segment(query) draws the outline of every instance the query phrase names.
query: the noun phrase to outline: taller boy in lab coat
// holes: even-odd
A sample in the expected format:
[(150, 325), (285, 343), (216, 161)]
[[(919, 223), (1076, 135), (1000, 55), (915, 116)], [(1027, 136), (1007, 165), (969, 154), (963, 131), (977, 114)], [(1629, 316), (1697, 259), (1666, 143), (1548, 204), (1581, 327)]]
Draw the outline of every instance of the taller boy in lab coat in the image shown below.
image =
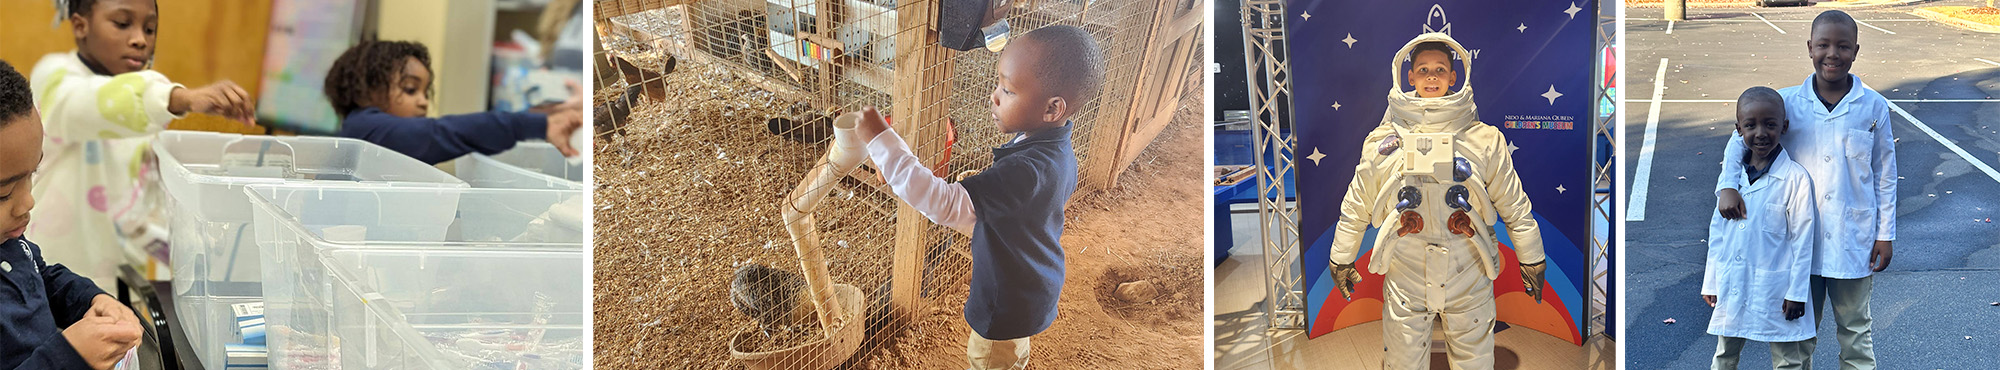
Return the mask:
[[(1790, 158), (1805, 168), (1816, 184), (1814, 196), (1819, 211), (1812, 288), (1814, 312), (1819, 312), (1822, 300), (1831, 305), (1840, 349), (1841, 369), (1875, 369), (1869, 301), (1872, 290), (1872, 273), (1883, 271), (1889, 265), (1895, 239), (1897, 168), (1888, 100), (1850, 73), (1859, 51), (1856, 20), (1841, 11), (1826, 11), (1814, 20), (1807, 46), (1815, 70), (1802, 85), (1781, 89), (1793, 129), (1781, 140)], [(1724, 176), (1718, 184), (1719, 208), (1725, 217), (1742, 215), (1746, 207), (1738, 193), (1746, 185)], [(1732, 159), (1741, 153), (1740, 138), (1735, 138), (1725, 154)], [(1725, 160), (1724, 174), (1743, 172), (1739, 163)], [(1814, 343), (1809, 341), (1805, 350), (1811, 352)]]
[(1712, 369), (1735, 369), (1745, 340), (1769, 342), (1773, 369), (1806, 369), (1811, 353), (1807, 343), (1815, 338), (1813, 313), (1803, 309), (1810, 298), (1815, 209), (1812, 181), (1805, 168), (1789, 158), (1780, 138), (1786, 134), (1788, 123), (1784, 99), (1777, 91), (1761, 86), (1746, 90), (1738, 99), (1736, 129), (1749, 151), (1723, 158), (1745, 170), (1721, 174), (1747, 186), (1742, 191), (1747, 215), (1733, 220), (1714, 213), (1709, 230), (1709, 246), (1701, 288), (1702, 299), (1715, 308), (1706, 332), (1720, 337)]

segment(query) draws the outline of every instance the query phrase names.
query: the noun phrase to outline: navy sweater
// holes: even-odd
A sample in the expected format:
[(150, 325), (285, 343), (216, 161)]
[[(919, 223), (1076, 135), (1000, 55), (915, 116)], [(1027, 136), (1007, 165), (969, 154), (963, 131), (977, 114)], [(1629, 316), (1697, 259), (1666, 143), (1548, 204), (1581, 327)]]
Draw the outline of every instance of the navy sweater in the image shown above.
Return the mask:
[(1025, 139), (993, 149), (994, 162), (989, 168), (961, 182), (972, 201), (976, 220), (973, 228), (971, 246), (973, 265), (969, 296), (964, 311), (969, 326), (984, 339), (1007, 340), (1031, 336), (1046, 330), (1054, 321), (1065, 275), (1064, 252), (1059, 242), (1063, 227), (1065, 205), (1077, 187), (1078, 165), (1071, 141), (1072, 124), (1035, 133)]
[(408, 118), (391, 115), (377, 108), (370, 107), (350, 113), (343, 121), (338, 136), (368, 141), (433, 165), (475, 152), (491, 155), (509, 150), (519, 141), (546, 138), (547, 117), (541, 114), (497, 112), (486, 112), (446, 116), (438, 118), (418, 117)]
[(0, 284), (0, 369), (89, 369), (89, 365), (64, 337), (61, 330), (83, 318), (88, 312), (95, 296), (105, 293), (90, 280), (72, 272), (62, 265), (46, 265), (41, 257), (40, 248), (23, 237), (6, 240), (0, 246), (0, 275), (5, 275)]

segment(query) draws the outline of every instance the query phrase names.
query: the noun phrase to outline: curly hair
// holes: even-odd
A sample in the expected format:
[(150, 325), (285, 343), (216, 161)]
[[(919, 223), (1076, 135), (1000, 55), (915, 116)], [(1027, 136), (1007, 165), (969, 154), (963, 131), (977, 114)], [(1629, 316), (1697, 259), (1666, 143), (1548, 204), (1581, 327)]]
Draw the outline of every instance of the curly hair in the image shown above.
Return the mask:
[[(428, 69), (430, 64), (427, 48), (421, 43), (409, 41), (387, 41), (369, 40), (352, 47), (341, 54), (334, 62), (327, 74), (324, 84), (324, 93), (338, 115), (344, 117), (353, 111), (382, 103), (379, 98), (387, 96), (395, 88), (394, 84), (405, 58), (414, 58)], [(427, 92), (431, 87), (425, 86)]]
[(24, 77), (10, 64), (4, 60), (0, 60), (0, 127), (5, 127), (19, 117), (33, 112), (35, 108), (32, 91), (28, 80)]
[(90, 11), (93, 9), (97, 1), (95, 0), (67, 0), (66, 4), (62, 4), (68, 9), (61, 9), (66, 11), (66, 14), (80, 14), (88, 16)]

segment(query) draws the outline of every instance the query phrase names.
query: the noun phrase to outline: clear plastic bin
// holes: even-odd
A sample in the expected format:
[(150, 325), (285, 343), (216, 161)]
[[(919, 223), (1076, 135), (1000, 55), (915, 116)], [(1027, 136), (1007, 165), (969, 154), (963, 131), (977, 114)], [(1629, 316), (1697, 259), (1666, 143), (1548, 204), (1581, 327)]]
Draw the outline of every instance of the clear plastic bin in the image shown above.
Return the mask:
[(452, 166), (456, 176), (476, 188), (549, 189), (583, 189), (583, 172), (581, 163), (570, 164), (553, 145), (545, 142), (520, 142), (513, 149), (490, 156), (474, 153), (454, 160)]
[(168, 207), (174, 301), (191, 344), (207, 368), (224, 368), (223, 344), (237, 341), (229, 305), (262, 300), (260, 251), (252, 239), (252, 212), (243, 188), (249, 184), (295, 184), (316, 185), (353, 184), (382, 187), (440, 187), (463, 188), (468, 185), (446, 173), (402, 154), (359, 140), (338, 138), (253, 136), (187, 131), (161, 132), (152, 144), (161, 166)]
[(588, 209), (582, 190), (354, 188), (257, 185), (247, 189), (256, 212), (256, 241), (264, 251), (267, 338), (271, 368), (408, 369), (580, 369), (588, 362), (587, 343), (583, 214)]

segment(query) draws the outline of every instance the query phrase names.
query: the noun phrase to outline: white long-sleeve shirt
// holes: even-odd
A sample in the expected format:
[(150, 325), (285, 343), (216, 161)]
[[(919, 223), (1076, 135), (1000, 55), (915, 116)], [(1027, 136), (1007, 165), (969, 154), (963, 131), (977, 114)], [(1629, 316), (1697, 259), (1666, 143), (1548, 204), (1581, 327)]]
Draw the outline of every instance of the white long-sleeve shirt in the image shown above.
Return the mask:
[[(1875, 241), (1895, 241), (1897, 167), (1888, 101), (1855, 77), (1850, 91), (1830, 110), (1823, 105), (1812, 87), (1814, 77), (1808, 76), (1804, 84), (1781, 89), (1790, 126), (1780, 142), (1791, 159), (1803, 167), (1813, 180), (1819, 231), (1815, 248), (1818, 259), (1813, 274), (1831, 278), (1854, 279), (1872, 275), (1869, 258)], [(1738, 161), (1724, 161), (1724, 169), (1715, 190), (1744, 188), (1738, 175), (1744, 172)], [(1733, 133), (1723, 158), (1740, 158), (1744, 151), (1741, 136)]]
[(971, 235), (976, 218), (972, 200), (964, 186), (946, 181), (933, 175), (931, 170), (925, 167), (902, 140), (892, 129), (888, 129), (868, 141), (867, 148), (868, 154), (895, 194), (936, 224), (949, 228), (962, 234)]

